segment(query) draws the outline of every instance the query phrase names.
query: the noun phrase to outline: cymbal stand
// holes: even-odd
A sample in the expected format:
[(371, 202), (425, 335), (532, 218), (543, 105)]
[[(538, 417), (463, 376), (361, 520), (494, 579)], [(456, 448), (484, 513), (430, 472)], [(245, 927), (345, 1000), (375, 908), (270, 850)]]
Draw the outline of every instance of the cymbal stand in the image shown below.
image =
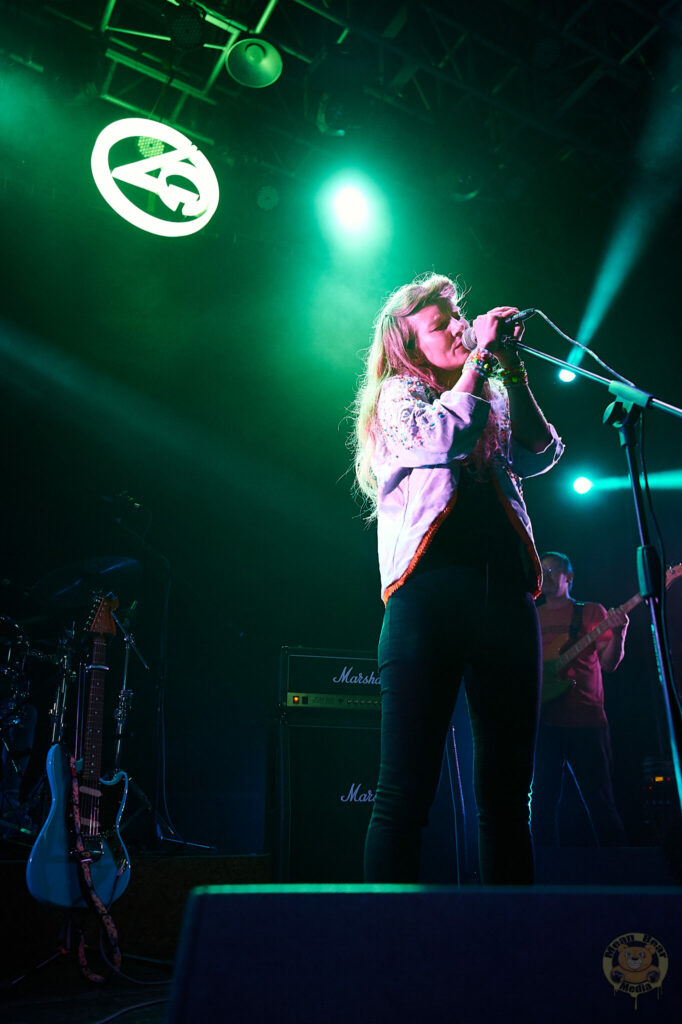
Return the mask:
[(113, 611), (112, 617), (121, 632), (124, 642), (124, 656), (122, 681), (114, 714), (116, 725), (113, 767), (116, 774), (120, 769), (121, 745), (128, 713), (132, 705), (133, 691), (127, 687), (127, 681), (129, 668), (130, 650), (134, 652), (145, 670), (149, 671), (150, 667), (137, 646), (133, 636), (128, 627), (128, 623), (124, 624)]
[(75, 623), (71, 628), (65, 630), (59, 642), (60, 652), (57, 663), (60, 667), (60, 679), (56, 690), (54, 702), (49, 714), (50, 726), (50, 747), (63, 741), (65, 717), (67, 708), (67, 700), (70, 688), (75, 685), (77, 673), (74, 668), (72, 659), (75, 636)]

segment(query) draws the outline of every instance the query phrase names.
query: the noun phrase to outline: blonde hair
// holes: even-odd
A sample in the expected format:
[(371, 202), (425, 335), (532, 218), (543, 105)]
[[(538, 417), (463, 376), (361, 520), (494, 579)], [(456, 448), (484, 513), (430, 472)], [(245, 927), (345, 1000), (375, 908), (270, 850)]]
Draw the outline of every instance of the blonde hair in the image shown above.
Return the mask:
[[(409, 316), (428, 306), (445, 300), (454, 307), (460, 305), (464, 294), (453, 280), (443, 275), (427, 273), (400, 287), (391, 294), (377, 315), (373, 327), (373, 340), (367, 352), (364, 371), (361, 376), (353, 407), (355, 426), (350, 442), (354, 455), (356, 487), (367, 504), (370, 519), (376, 515), (377, 482), (371, 467), (378, 432), (377, 405), (383, 382), (391, 376), (406, 375), (418, 378), (439, 394), (447, 389), (437, 379), (434, 370), (421, 354)], [(497, 446), (497, 416), (491, 412), (487, 426), (467, 461), (472, 463), (478, 476), (485, 473), (485, 468)], [(483, 394), (486, 398), (502, 397), (504, 393), (500, 387), (486, 383)]]

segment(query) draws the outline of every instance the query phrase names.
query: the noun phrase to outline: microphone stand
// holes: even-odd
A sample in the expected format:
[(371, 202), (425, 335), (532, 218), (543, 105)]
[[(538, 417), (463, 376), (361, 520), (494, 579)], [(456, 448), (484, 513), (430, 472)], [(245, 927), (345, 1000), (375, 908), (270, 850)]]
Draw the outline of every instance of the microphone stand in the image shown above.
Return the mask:
[(625, 452), (640, 543), (636, 554), (639, 591), (649, 610), (656, 663), (669, 733), (673, 767), (676, 781), (678, 802), (682, 808), (682, 770), (679, 753), (682, 748), (682, 712), (679, 695), (674, 684), (672, 665), (669, 650), (662, 640), (665, 636), (665, 625), (660, 597), (663, 569), (657, 548), (650, 543), (650, 533), (640, 485), (641, 466), (638, 450), (637, 428), (644, 408), (658, 408), (682, 419), (682, 409), (661, 401), (631, 385), (608, 379), (518, 342), (516, 348), (606, 386), (615, 399), (604, 412), (603, 422), (613, 426), (619, 431), (621, 444)]

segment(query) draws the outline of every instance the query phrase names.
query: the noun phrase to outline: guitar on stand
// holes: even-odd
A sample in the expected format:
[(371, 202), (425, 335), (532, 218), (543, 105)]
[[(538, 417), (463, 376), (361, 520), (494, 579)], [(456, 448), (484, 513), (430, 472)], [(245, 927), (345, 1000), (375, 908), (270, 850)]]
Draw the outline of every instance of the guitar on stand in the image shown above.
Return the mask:
[[(559, 698), (574, 685), (573, 679), (565, 673), (574, 660), (585, 650), (596, 641), (603, 632), (611, 627), (619, 613), (627, 614), (644, 600), (640, 594), (636, 594), (623, 604), (614, 609), (591, 631), (576, 641), (564, 641), (561, 636), (543, 648), (543, 676), (541, 702), (545, 703)], [(669, 569), (666, 574), (665, 585), (668, 589), (673, 581), (682, 575), (682, 563)]]
[(107, 907), (123, 893), (130, 879), (130, 861), (119, 831), (128, 789), (128, 776), (117, 767), (111, 779), (101, 778), (104, 715), (104, 697), (107, 672), (107, 641), (116, 634), (115, 612), (119, 600), (111, 594), (105, 597), (98, 596), (87, 626), (86, 662), (82, 667), (82, 685), (78, 707), (75, 749), (73, 755), (63, 743), (55, 743), (48, 752), (46, 769), (52, 797), (50, 811), (33, 847), (27, 866), (26, 878), (30, 894), (41, 903), (62, 908), (84, 908), (90, 906), (93, 889), (99, 902)]

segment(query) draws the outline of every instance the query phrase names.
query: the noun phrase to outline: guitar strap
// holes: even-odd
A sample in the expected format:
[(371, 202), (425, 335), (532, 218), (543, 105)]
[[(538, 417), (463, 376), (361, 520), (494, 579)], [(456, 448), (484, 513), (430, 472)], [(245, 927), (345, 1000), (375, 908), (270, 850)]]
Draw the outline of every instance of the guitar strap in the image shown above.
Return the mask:
[(578, 602), (574, 602), (572, 618), (569, 628), (569, 638), (574, 642), (577, 638), (580, 630), (582, 626), (584, 603)]
[[(81, 874), (85, 896), (98, 917), (103, 934), (110, 948), (113, 968), (119, 972), (122, 960), (119, 945), (117, 929), (109, 911), (97, 893), (92, 878), (90, 867), (92, 860), (91, 854), (86, 849), (81, 830), (80, 819), (79, 790), (75, 756), (71, 755), (69, 759), (72, 780), (71, 799), (75, 846), (74, 855), (78, 862)], [(89, 968), (85, 953), (85, 936), (80, 932), (77, 954), (82, 973), (89, 981), (101, 983), (107, 980)]]

